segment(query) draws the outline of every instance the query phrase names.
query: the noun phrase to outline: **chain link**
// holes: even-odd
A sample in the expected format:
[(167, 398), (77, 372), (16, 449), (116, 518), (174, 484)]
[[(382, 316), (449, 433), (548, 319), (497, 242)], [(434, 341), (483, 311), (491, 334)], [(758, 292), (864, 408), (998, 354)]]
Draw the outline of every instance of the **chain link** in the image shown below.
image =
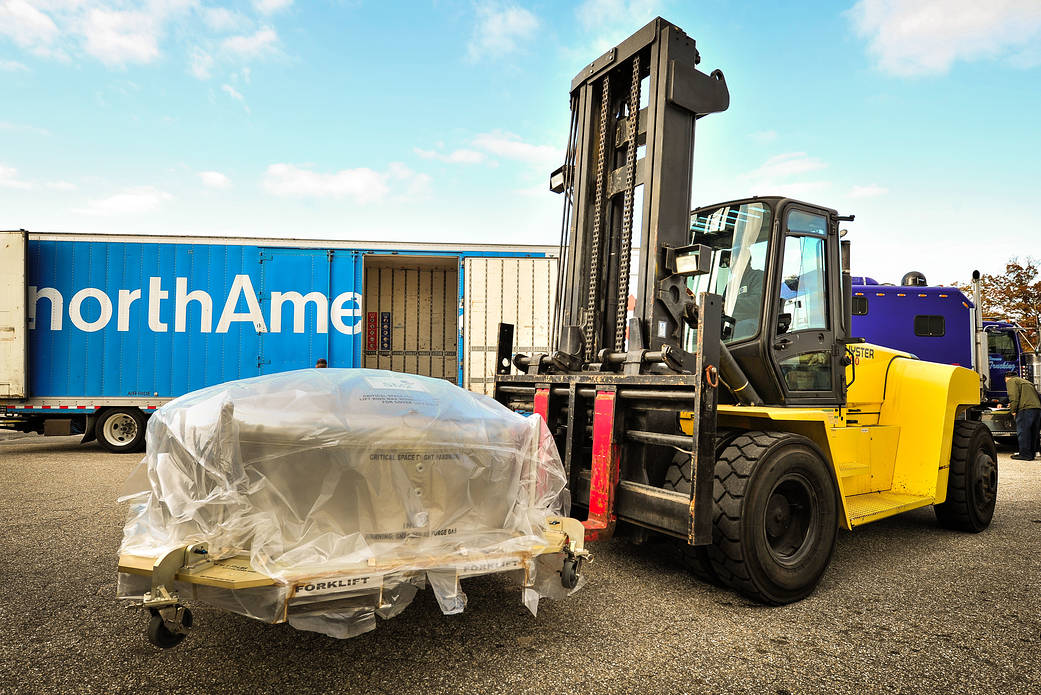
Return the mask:
[(599, 120), (599, 140), (597, 153), (596, 172), (595, 204), (591, 248), (589, 293), (588, 291), (584, 330), (585, 346), (585, 356), (587, 360), (592, 360), (593, 350), (594, 324), (596, 320), (599, 289), (601, 231), (602, 223), (602, 212), (605, 182), (604, 177), (605, 148), (610, 97), (609, 76), (604, 75)]
[(625, 331), (628, 306), (631, 254), (635, 169), (639, 126), (640, 82), (641, 75), (640, 56), (635, 56), (632, 65), (632, 77), (628, 108), (627, 138), (628, 142), (625, 167), (625, 182), (620, 249), (618, 291), (618, 298), (615, 333), (615, 351), (623, 351), (625, 347)]

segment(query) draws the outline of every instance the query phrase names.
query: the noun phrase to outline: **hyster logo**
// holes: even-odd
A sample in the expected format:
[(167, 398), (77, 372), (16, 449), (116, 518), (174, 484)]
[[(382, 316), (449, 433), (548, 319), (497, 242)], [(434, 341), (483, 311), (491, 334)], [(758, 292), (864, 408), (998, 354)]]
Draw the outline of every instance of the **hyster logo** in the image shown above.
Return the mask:
[[(361, 332), (361, 295), (354, 292), (343, 292), (331, 300), (324, 294), (316, 291), (305, 293), (271, 291), (269, 314), (266, 321), (249, 275), (235, 275), (216, 325), (215, 333), (227, 333), (233, 323), (243, 322), (252, 324), (258, 333), (281, 333), (286, 304), (291, 305), (293, 333), (305, 333), (305, 314), (308, 304), (313, 304), (316, 318), (315, 333), (328, 333), (330, 321), (335, 330), (344, 334), (356, 334)], [(68, 316), (73, 325), (84, 332), (97, 332), (108, 326), (114, 314), (113, 298), (99, 288), (87, 287), (76, 292), (68, 303)], [(173, 332), (186, 333), (188, 308), (191, 303), (197, 304), (199, 320), (198, 332), (213, 333), (213, 301), (207, 290), (189, 290), (187, 277), (176, 277), (175, 281)], [(64, 311), (64, 296), (56, 288), (29, 286), (28, 291), (28, 326), (35, 330), (39, 300), (48, 300), (50, 309), (49, 330), (62, 331)], [(169, 300), (170, 291), (162, 287), (162, 277), (150, 277), (147, 296), (137, 310), (139, 316), (147, 309), (147, 327), (154, 332), (160, 333), (169, 331), (169, 324), (161, 319), (164, 302)], [(143, 289), (120, 289), (115, 297), (116, 331), (129, 332), (134, 303), (143, 299)], [(237, 311), (241, 302), (245, 302), (245, 311)], [(86, 319), (84, 313), (97, 318)], [(91, 308), (85, 312), (84, 304)]]

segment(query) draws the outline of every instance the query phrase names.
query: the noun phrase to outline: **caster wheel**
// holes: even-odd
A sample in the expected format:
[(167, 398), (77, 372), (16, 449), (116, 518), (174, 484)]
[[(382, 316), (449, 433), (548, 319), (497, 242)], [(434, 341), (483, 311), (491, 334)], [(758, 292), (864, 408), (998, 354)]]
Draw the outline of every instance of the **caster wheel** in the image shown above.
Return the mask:
[(564, 588), (568, 589), (572, 589), (576, 587), (579, 579), (578, 562), (575, 558), (567, 558), (564, 561), (561, 571), (561, 582)]
[(147, 640), (153, 645), (161, 649), (170, 649), (181, 643), (186, 636), (186, 630), (192, 626), (192, 613), (187, 607), (177, 606), (175, 615), (181, 626), (185, 631), (175, 632), (169, 628), (159, 611), (153, 609), (146, 631)]

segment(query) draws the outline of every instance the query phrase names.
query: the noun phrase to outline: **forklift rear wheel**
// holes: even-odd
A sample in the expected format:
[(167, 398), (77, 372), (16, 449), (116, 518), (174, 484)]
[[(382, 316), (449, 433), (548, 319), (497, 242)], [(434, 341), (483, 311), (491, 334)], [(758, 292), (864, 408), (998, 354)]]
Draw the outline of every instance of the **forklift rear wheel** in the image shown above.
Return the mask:
[[(186, 635), (184, 632), (174, 632), (168, 628), (166, 622), (158, 610), (152, 610), (150, 619), (147, 626), (146, 635), (149, 642), (160, 649), (167, 649), (175, 647), (183, 641)], [(193, 619), (191, 611), (186, 606), (176, 606), (181, 623), (184, 628), (191, 628)]]
[(989, 431), (982, 422), (965, 420), (955, 423), (949, 472), (946, 501), (933, 507), (940, 526), (972, 533), (977, 533), (987, 528), (991, 522), (995, 508), (998, 480), (997, 451)]
[(115, 453), (131, 453), (143, 451), (145, 442), (145, 426), (147, 419), (138, 408), (114, 408), (103, 411), (95, 420), (95, 436), (100, 446), (108, 451)]
[(782, 432), (752, 431), (736, 437), (717, 459), (714, 484), (713, 545), (708, 547), (708, 555), (716, 575), (730, 587), (751, 598), (768, 604), (784, 604), (800, 600), (812, 592), (829, 564), (836, 540), (838, 523), (838, 495), (829, 467), (816, 445), (806, 437)]

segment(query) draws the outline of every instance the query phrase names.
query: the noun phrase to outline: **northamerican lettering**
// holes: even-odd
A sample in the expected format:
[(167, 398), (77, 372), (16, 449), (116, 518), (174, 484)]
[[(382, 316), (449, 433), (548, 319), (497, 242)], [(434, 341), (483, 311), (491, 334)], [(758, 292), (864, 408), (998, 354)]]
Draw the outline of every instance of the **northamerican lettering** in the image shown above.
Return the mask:
[[(194, 302), (199, 322), (191, 327), (202, 333), (226, 333), (234, 322), (250, 323), (258, 333), (281, 333), (283, 326), (283, 317), (287, 304), (292, 312), (292, 332), (305, 333), (305, 314), (308, 304), (313, 305), (316, 333), (328, 333), (330, 323), (338, 333), (356, 334), (361, 332), (362, 296), (355, 292), (344, 292), (331, 299), (321, 292), (274, 291), (270, 293), (270, 304), (265, 318), (249, 275), (235, 275), (213, 331), (213, 299), (208, 291), (199, 289), (189, 290), (187, 277), (174, 278), (173, 332), (182, 333), (188, 331), (188, 307)], [(115, 312), (117, 332), (130, 332), (132, 320), (136, 325), (146, 316), (149, 331), (160, 333), (170, 331), (168, 308), (164, 314), (164, 303), (170, 300), (170, 291), (163, 288), (163, 278), (150, 276), (146, 298), (143, 289), (119, 289), (114, 298), (101, 289), (89, 287), (78, 290), (68, 302), (68, 318), (75, 327), (85, 332), (96, 332), (108, 327)], [(46, 327), (52, 331), (61, 331), (65, 314), (65, 297), (56, 288), (29, 286), (28, 291), (28, 324), (30, 329), (37, 329), (37, 309), (42, 299), (49, 303), (49, 321)], [(244, 302), (246, 308), (239, 312), (239, 305)]]

